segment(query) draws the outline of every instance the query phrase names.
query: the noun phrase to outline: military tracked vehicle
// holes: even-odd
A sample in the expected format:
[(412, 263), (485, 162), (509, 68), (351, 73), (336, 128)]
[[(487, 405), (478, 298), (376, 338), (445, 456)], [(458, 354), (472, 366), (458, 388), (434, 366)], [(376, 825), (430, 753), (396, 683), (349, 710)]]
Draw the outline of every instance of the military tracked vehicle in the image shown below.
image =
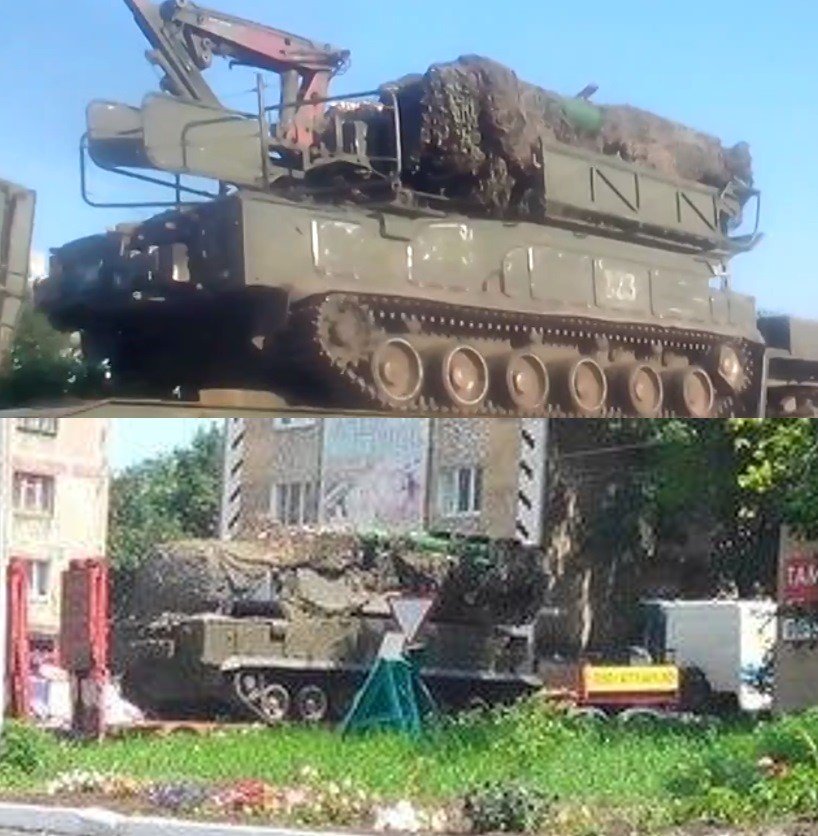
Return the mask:
[[(388, 616), (374, 614), (344, 617), (322, 617), (298, 619), (207, 614), (195, 616), (167, 616), (152, 623), (120, 632), (118, 665), (124, 672), (123, 683), (126, 693), (142, 707), (164, 716), (217, 713), (250, 717), (272, 725), (290, 719), (313, 723), (343, 717), (373, 664), (385, 633), (395, 628)], [(532, 628), (436, 623), (425, 629), (422, 665), (424, 679), (443, 710), (457, 710), (479, 702), (490, 703), (510, 701), (541, 686), (533, 651)]]
[(35, 195), (32, 191), (0, 179), (0, 372), (8, 357), (12, 344), (23, 302), (27, 293), (31, 245), (35, 210)]
[[(754, 300), (730, 288), (729, 260), (758, 241), (758, 193), (737, 178), (721, 187), (672, 177), (610, 155), (541, 137), (524, 201), (530, 208), (523, 218), (499, 219), (472, 212), (449, 196), (419, 187), (418, 167), (405, 129), (414, 107), (396, 85), (348, 97), (330, 97), (329, 83), (348, 63), (349, 52), (176, 0), (124, 0), (152, 47), (149, 57), (163, 71), (163, 93), (148, 96), (139, 108), (100, 100), (89, 105), (82, 147), (83, 197), (94, 206), (86, 181), (88, 157), (98, 167), (172, 189), (161, 215), (55, 249), (48, 279), (37, 288), (37, 302), (58, 329), (80, 331), (86, 356), (107, 361), (122, 390), (159, 396), (174, 391), (192, 400), (202, 388), (270, 389), (299, 404), (328, 408), (362, 408), (392, 414), (609, 416), (810, 414), (818, 375), (818, 330), (810, 323), (804, 340), (785, 323), (758, 323)], [(257, 110), (247, 113), (226, 109), (203, 77), (215, 54), (280, 76), (280, 102), (269, 105), (262, 74), (257, 79)], [(585, 100), (564, 100), (563, 120), (581, 126), (594, 122), (593, 106)], [(737, 232), (755, 197), (756, 216), (747, 235)], [(775, 390), (768, 390), (768, 348), (775, 348)], [(219, 183), (214, 192), (188, 184), (187, 175)]]
[[(117, 634), (115, 666), (120, 669), (126, 695), (150, 713), (166, 718), (228, 716), (250, 718), (272, 726), (287, 721), (315, 723), (342, 719), (374, 664), (383, 637), (396, 628), (393, 620), (375, 607), (351, 615), (283, 617), (283, 613), (264, 614), (265, 607), (243, 607), (230, 614), (167, 615), (145, 624), (120, 627)], [(647, 616), (645, 633), (637, 636), (637, 645), (582, 655), (561, 643), (556, 611), (545, 609), (533, 621), (519, 625), (433, 621), (422, 628), (412, 654), (439, 708), (446, 713), (513, 702), (523, 696), (539, 692), (573, 703), (577, 709), (600, 717), (632, 712), (635, 708), (700, 712), (713, 708), (713, 688), (695, 658), (686, 658), (684, 668), (666, 660), (665, 648), (645, 649), (645, 640), (664, 638), (664, 621)]]

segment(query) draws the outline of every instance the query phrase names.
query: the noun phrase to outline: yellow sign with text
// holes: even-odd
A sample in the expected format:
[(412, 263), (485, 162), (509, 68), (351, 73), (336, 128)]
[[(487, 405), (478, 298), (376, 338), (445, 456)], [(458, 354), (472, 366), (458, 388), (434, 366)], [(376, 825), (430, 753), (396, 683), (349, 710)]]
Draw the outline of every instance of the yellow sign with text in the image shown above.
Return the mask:
[(583, 669), (584, 689), (588, 694), (647, 693), (670, 693), (678, 691), (680, 683), (679, 669), (673, 665), (657, 666), (587, 666)]

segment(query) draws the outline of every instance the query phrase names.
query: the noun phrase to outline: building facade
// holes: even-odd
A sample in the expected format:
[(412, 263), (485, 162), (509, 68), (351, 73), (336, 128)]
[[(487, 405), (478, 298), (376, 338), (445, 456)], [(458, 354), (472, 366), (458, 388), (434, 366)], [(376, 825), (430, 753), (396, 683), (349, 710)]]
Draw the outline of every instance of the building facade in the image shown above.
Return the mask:
[(222, 537), (251, 536), (258, 527), (270, 522), (291, 526), (309, 526), (406, 532), (426, 530), (511, 539), (515, 534), (519, 500), (521, 421), (509, 419), (335, 418), (249, 419), (228, 425), (227, 451), (231, 462), (226, 462), (224, 502)]
[(28, 417), (5, 420), (4, 466), (6, 473), (6, 550), (8, 558), (20, 558), (27, 561), (30, 571), (30, 598), (29, 619), (33, 637), (47, 643), (54, 641), (59, 629), (62, 572), (73, 558), (104, 556), (107, 532), (109, 479), (107, 448), (110, 428), (107, 419), (97, 419)]

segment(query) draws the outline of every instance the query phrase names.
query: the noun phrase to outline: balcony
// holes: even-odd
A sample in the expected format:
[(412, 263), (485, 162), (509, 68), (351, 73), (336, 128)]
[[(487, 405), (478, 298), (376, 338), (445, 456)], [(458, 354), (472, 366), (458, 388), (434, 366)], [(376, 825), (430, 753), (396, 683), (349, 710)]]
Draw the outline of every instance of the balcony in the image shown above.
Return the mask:
[(56, 525), (53, 517), (47, 514), (35, 513), (23, 511), (14, 511), (12, 516), (10, 541), (12, 550), (16, 547), (28, 544), (42, 544), (51, 542), (54, 538), (56, 533)]

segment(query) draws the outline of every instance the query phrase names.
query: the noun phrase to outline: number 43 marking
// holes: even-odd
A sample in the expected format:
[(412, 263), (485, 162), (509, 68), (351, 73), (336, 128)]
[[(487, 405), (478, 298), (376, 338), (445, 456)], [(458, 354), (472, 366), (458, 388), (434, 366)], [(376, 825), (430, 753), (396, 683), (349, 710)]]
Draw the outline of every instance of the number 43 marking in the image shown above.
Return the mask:
[(636, 300), (637, 294), (636, 278), (634, 274), (622, 271), (606, 270), (606, 297), (609, 299), (614, 299), (621, 302), (632, 302)]

